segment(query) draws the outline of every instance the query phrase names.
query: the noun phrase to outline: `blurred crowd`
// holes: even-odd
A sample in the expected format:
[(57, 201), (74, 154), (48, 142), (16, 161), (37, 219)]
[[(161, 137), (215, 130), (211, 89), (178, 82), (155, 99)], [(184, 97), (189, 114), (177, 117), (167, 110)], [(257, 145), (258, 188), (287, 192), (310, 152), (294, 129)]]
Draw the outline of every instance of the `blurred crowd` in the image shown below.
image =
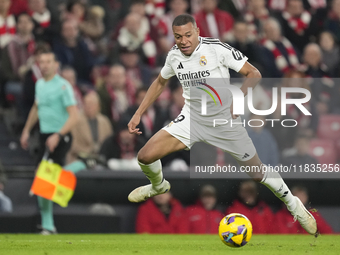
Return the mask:
[[(185, 207), (170, 193), (161, 194), (150, 199), (139, 207), (136, 220), (136, 233), (175, 233), (214, 234), (218, 233), (218, 226), (224, 215), (237, 212), (243, 214), (253, 223), (253, 233), (258, 234), (308, 234), (291, 215), (284, 204), (278, 210), (274, 210), (267, 204), (259, 198), (259, 193), (258, 184), (251, 180), (240, 182), (238, 189), (237, 198), (224, 210), (217, 205), (218, 195), (213, 185), (206, 185), (201, 188), (199, 195), (195, 204)], [(318, 224), (318, 229), (321, 234), (328, 234), (333, 233), (333, 230), (316, 209), (312, 208), (309, 202), (308, 190), (303, 186), (296, 186), (292, 187), (292, 194), (300, 198), (302, 202), (315, 218)]]
[[(143, 99), (148, 88), (160, 71), (168, 51), (174, 44), (171, 25), (174, 18), (179, 14), (190, 13), (195, 16), (201, 36), (218, 38), (236, 48), (246, 55), (251, 63), (260, 70), (264, 78), (254, 91), (254, 108), (259, 109), (269, 109), (272, 103), (272, 87), (300, 87), (309, 90), (312, 95), (311, 100), (303, 105), (311, 112), (312, 116), (306, 116), (294, 105), (287, 106), (287, 116), (281, 116), (280, 97), (277, 109), (270, 117), (277, 120), (290, 119), (298, 120), (299, 125), (293, 128), (286, 128), (279, 125), (249, 128), (249, 133), (263, 162), (267, 164), (301, 164), (313, 162), (332, 164), (338, 161), (340, 153), (340, 120), (339, 85), (336, 78), (340, 76), (340, 54), (339, 50), (340, 30), (340, 0), (223, 0), (74, 0), (0, 0), (0, 109), (11, 109), (15, 117), (9, 127), (19, 133), (34, 101), (35, 83), (41, 76), (37, 60), (40, 52), (50, 49), (55, 53), (60, 63), (60, 74), (72, 84), (82, 117), (79, 123), (73, 131), (74, 140), (67, 162), (71, 162), (81, 155), (101, 155), (107, 159), (109, 168), (115, 170), (139, 168), (135, 161), (137, 152), (154, 133), (177, 117), (184, 104), (181, 85), (176, 78), (170, 80), (168, 86), (152, 107), (145, 112), (141, 119), (140, 128), (142, 135), (138, 137), (128, 134), (127, 123)], [(175, 170), (186, 170), (190, 159), (189, 152), (179, 152), (164, 159), (163, 164)], [(236, 163), (217, 149), (215, 161), (230, 164)], [(304, 98), (302, 93), (288, 93), (287, 98)], [(231, 72), (236, 84), (241, 82), (239, 75)], [(245, 119), (262, 119), (247, 113)]]

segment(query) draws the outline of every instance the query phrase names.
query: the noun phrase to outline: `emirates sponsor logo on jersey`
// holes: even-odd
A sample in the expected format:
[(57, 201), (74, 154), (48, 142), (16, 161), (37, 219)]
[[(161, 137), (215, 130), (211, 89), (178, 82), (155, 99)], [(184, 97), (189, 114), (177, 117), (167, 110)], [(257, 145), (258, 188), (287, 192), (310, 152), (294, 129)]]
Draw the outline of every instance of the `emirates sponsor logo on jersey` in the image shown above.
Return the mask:
[(180, 81), (189, 80), (205, 78), (210, 76), (210, 74), (209, 70), (203, 70), (205, 71), (191, 72), (190, 71), (187, 73), (178, 73), (178, 78)]

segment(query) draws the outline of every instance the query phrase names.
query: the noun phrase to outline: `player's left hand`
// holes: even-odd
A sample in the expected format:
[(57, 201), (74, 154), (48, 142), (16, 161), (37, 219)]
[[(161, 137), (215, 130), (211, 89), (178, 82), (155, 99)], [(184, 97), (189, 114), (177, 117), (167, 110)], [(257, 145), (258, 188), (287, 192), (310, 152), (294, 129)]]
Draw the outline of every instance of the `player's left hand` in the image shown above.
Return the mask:
[(50, 152), (52, 153), (54, 151), (58, 144), (60, 140), (60, 136), (56, 133), (55, 133), (48, 137), (48, 138), (46, 142), (46, 145)]
[(232, 118), (232, 119), (236, 119), (241, 115), (233, 114), (233, 102), (232, 102), (230, 107), (230, 111)]

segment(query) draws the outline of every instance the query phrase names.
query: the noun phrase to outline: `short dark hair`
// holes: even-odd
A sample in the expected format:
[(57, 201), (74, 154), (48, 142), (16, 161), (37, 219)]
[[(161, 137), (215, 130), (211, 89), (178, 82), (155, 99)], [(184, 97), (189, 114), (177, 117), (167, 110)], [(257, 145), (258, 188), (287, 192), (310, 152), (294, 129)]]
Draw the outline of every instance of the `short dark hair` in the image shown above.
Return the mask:
[(63, 65), (61, 69), (61, 72), (66, 71), (70, 71), (74, 72), (75, 76), (77, 76), (76, 70), (70, 65)]
[(16, 23), (18, 23), (20, 17), (23, 16), (27, 16), (32, 23), (33, 21), (33, 20), (31, 16), (26, 12), (23, 12), (19, 13), (16, 17)]
[(147, 92), (147, 89), (145, 87), (141, 87), (137, 89), (135, 93), (135, 98), (137, 98), (138, 97), (140, 93), (145, 92)]
[(69, 1), (68, 1), (66, 5), (66, 9), (68, 12), (72, 12), (73, 7), (78, 4), (84, 7), (85, 11), (85, 15), (86, 13), (87, 8), (86, 4), (82, 3), (84, 2), (80, 0), (71, 0)]
[(44, 52), (51, 51), (51, 47), (48, 43), (40, 41), (41, 42), (37, 42), (36, 45), (34, 53), (36, 55), (40, 54)]
[(174, 20), (172, 24), (172, 26), (180, 26), (185, 25), (190, 22), (195, 26), (193, 27), (197, 27), (196, 22), (193, 16), (192, 16), (188, 14), (180, 14), (182, 15), (178, 15)]
[(39, 55), (45, 54), (49, 54), (53, 55), (55, 61), (58, 62), (58, 58), (56, 54), (51, 50), (47, 50), (45, 51), (39, 52)]
[(247, 25), (248, 24), (246, 20), (242, 18), (239, 18), (234, 21), (234, 26), (237, 24), (246, 24)]
[(304, 185), (300, 184), (295, 186), (294, 185), (291, 189), (292, 194), (293, 193), (298, 192), (305, 192), (308, 196), (308, 190)]

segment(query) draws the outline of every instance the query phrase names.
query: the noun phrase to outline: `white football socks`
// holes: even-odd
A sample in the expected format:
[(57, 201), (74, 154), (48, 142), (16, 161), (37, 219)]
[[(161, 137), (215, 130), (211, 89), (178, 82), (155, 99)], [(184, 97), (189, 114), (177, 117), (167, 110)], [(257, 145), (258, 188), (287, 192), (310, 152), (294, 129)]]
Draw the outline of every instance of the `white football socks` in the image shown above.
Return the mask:
[[(267, 169), (261, 182), (263, 184), (269, 188), (279, 199), (285, 203), (289, 211), (293, 211), (296, 207), (296, 200), (292, 194), (288, 187), (283, 180), (278, 172), (272, 171), (272, 169), (270, 170)], [(268, 167), (264, 165), (261, 166), (269, 168)]]
[(146, 176), (150, 181), (153, 187), (157, 189), (161, 188), (161, 185), (163, 181), (162, 165), (160, 160), (156, 160), (156, 161), (152, 163), (147, 165), (140, 162), (138, 162), (142, 170)]

